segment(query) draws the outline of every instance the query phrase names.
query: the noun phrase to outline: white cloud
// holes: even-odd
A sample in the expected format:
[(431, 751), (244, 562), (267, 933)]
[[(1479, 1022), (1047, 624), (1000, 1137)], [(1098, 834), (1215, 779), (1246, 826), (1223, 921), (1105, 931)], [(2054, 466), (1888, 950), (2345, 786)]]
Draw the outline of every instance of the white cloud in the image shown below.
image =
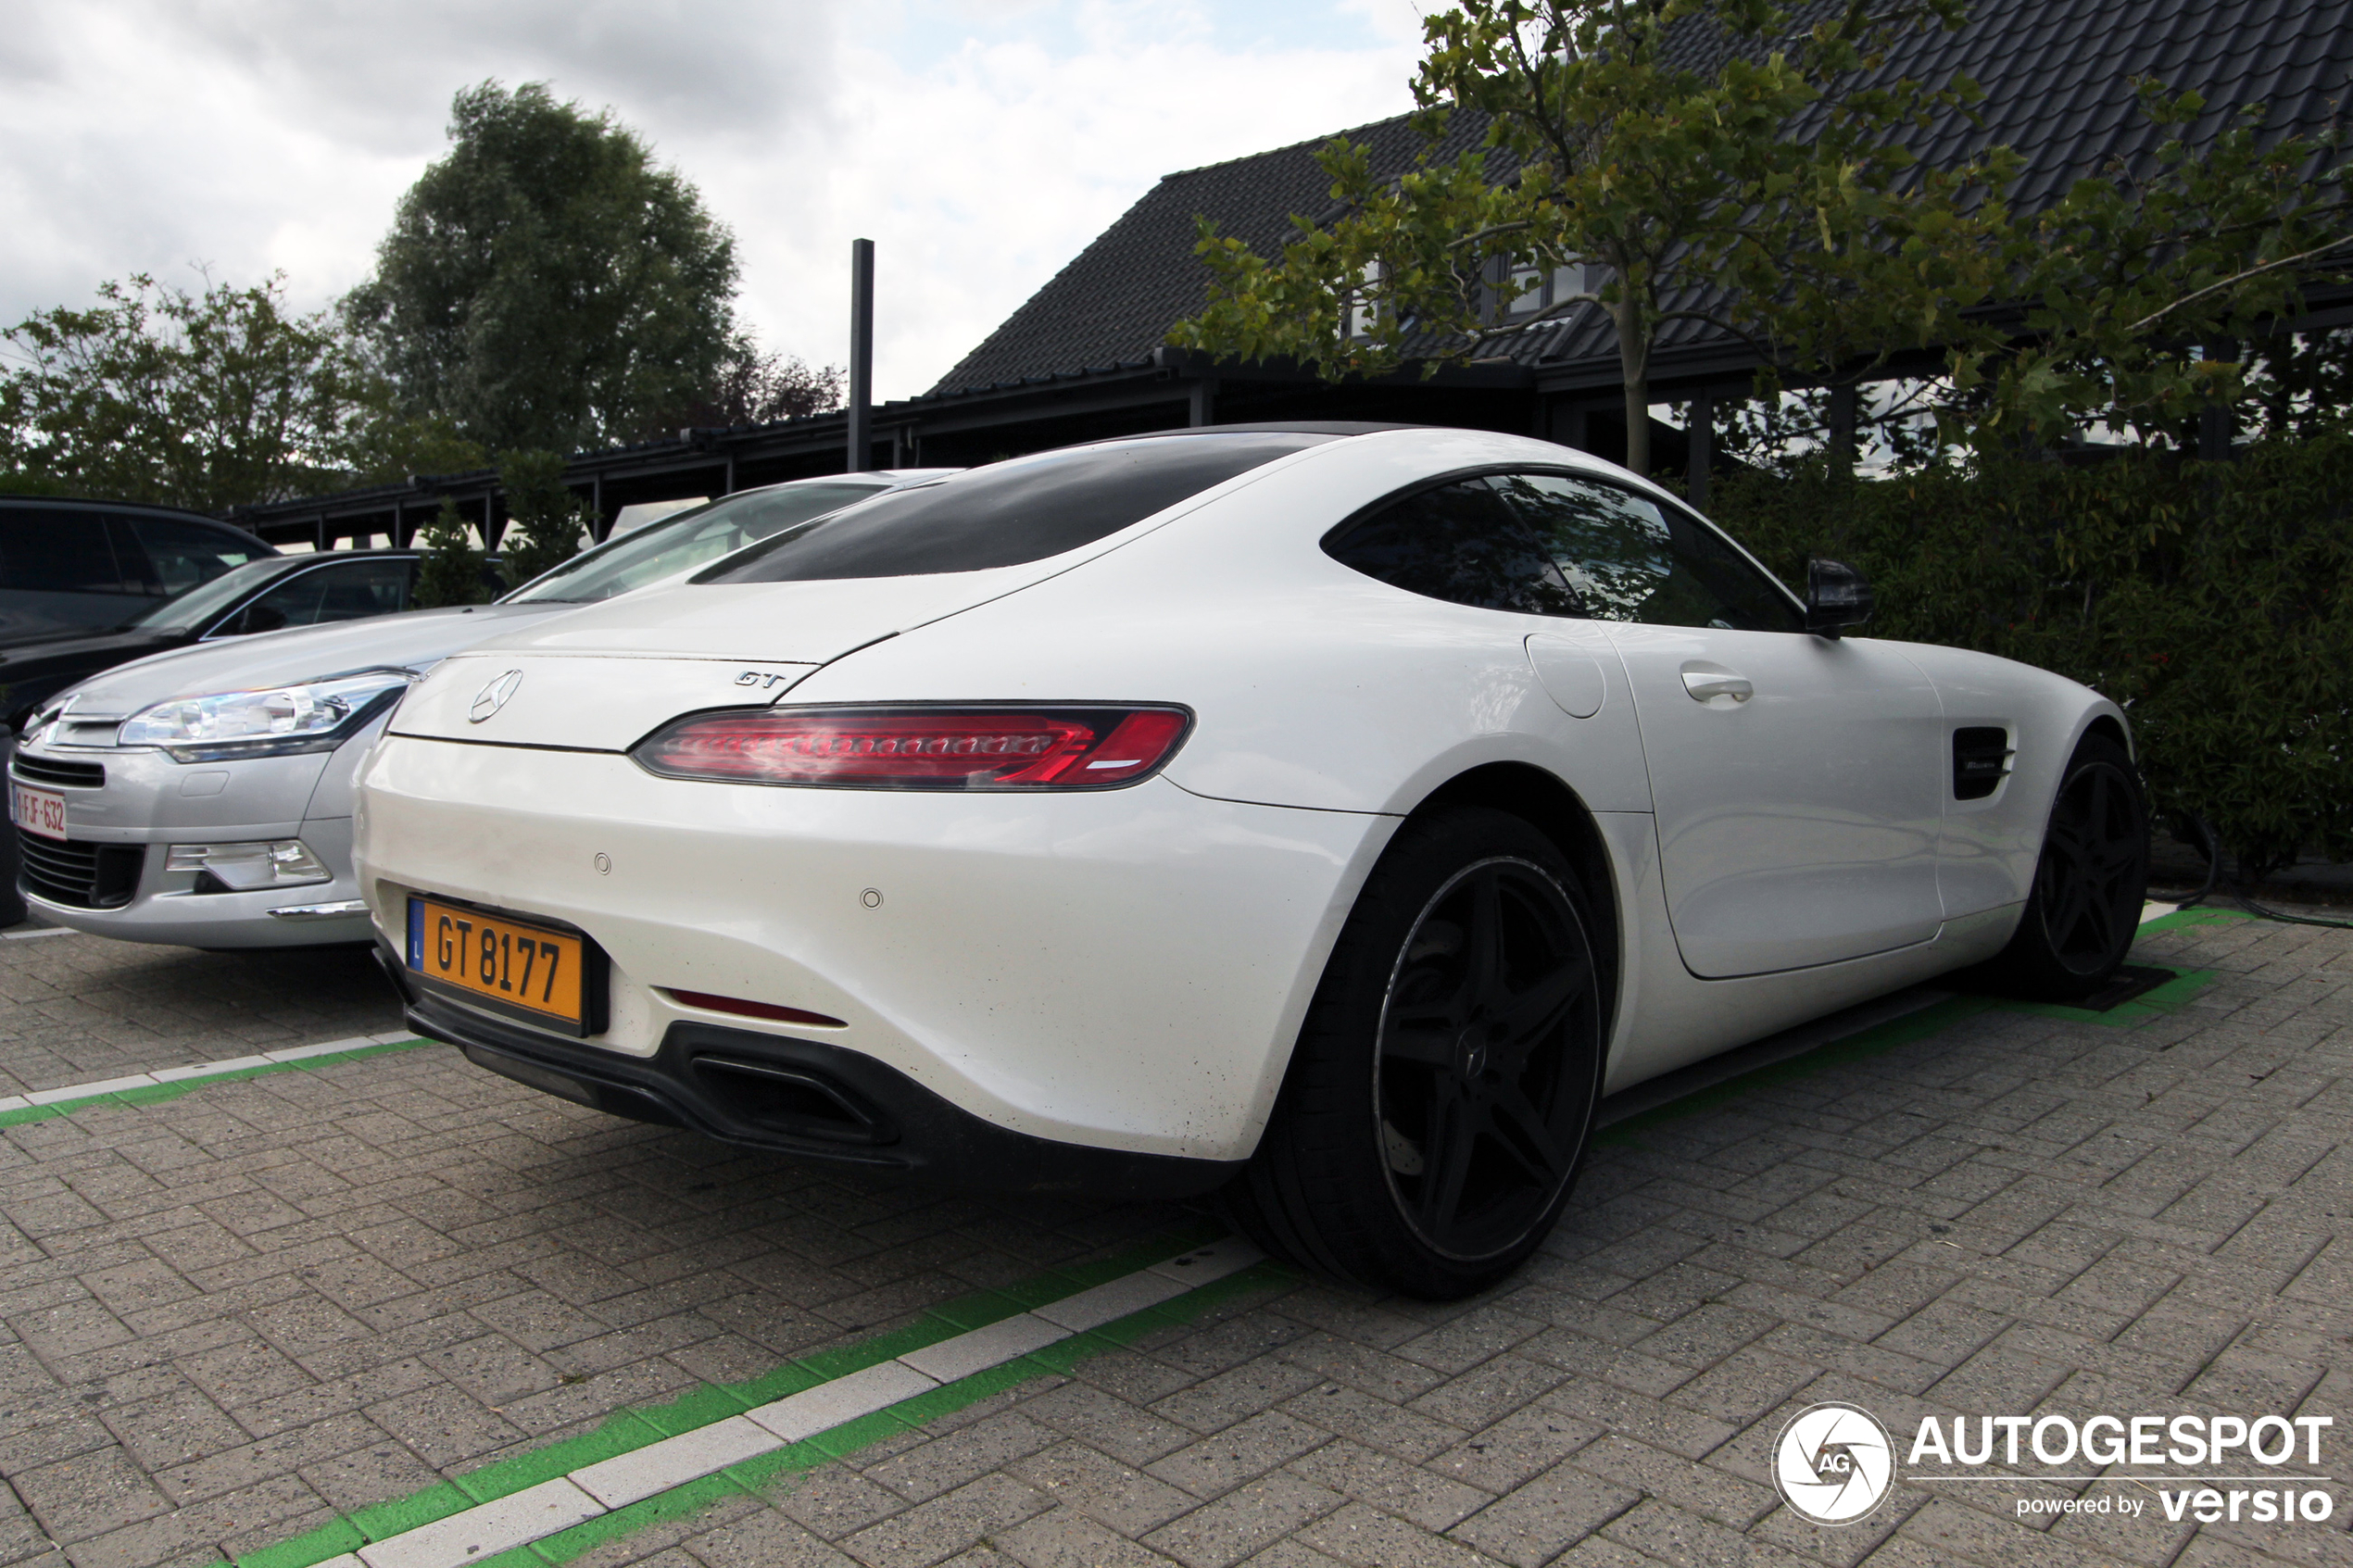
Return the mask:
[(365, 276), (398, 195), (441, 151), (450, 94), (482, 79), (549, 81), (558, 94), (613, 109), (686, 174), (739, 239), (745, 317), (769, 344), (822, 362), (845, 357), (848, 242), (862, 235), (878, 243), (878, 394), (921, 392), (1164, 173), (1257, 151), (1403, 110), (1419, 34), (1411, 0), (1311, 0), (1273, 7), (1239, 0), (744, 0), (691, 6), (635, 0), (508, 0), (496, 7), (448, 0), (83, 0), (70, 6), (17, 2), (0, 47), (0, 320), (86, 298), (98, 280), (143, 270), (179, 278), (191, 261), (237, 282), (283, 268), (297, 300), (321, 305)]

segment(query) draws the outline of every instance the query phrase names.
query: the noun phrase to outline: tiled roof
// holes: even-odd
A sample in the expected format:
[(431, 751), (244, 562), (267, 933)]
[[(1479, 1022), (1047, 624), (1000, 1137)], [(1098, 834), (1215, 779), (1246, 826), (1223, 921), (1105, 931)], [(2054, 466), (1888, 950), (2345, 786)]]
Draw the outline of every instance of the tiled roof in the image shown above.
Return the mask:
[[(1320, 219), (1333, 207), (1330, 177), (1315, 162), (1315, 154), (1334, 138), (1326, 136), (1253, 156), (1167, 175), (952, 370), (932, 390), (942, 394), (1140, 359), (1161, 344), (1173, 322), (1198, 312), (1205, 299), (1208, 273), (1194, 254), (1196, 214), (1213, 218), (1222, 233), (1240, 238), (1264, 255), (1275, 251), (1292, 232), (1291, 215)], [(1425, 145), (1407, 115), (1333, 133), (1370, 146), (1376, 173), (1387, 178), (1409, 170)], [(1486, 129), (1484, 118), (1458, 115), (1434, 157), (1443, 161), (1477, 146)]]
[[(1980, 0), (1963, 29), (1909, 34), (1891, 51), (1882, 73), (1936, 82), (1965, 73), (1986, 91), (1976, 125), (1957, 115), (1939, 119), (1914, 144), (1925, 160), (1946, 166), (2006, 142), (2026, 159), (2016, 200), (2032, 209), (2117, 157), (2144, 166), (2163, 135), (2134, 109), (2136, 78), (2201, 93), (2208, 106), (2191, 138), (2211, 137), (2245, 105), (2264, 104), (2270, 131), (2312, 132), (2338, 119), (2340, 103), (2353, 98), (2353, 0)], [(1134, 361), (1149, 355), (1174, 324), (1204, 304), (1207, 274), (1193, 254), (1195, 214), (1269, 255), (1286, 239), (1291, 213), (1319, 218), (1330, 209), (1329, 182), (1312, 157), (1328, 137), (1165, 177), (935, 386), (940, 394)], [(1533, 331), (1503, 349), (1516, 360), (1569, 362), (1615, 354), (1614, 333), (1591, 306), (1578, 317)], [(1422, 144), (1406, 116), (1338, 133), (1371, 145), (1376, 171), (1388, 176), (1410, 168)], [(1484, 121), (1459, 114), (1435, 157), (1445, 160), (1478, 144)], [(1670, 348), (1714, 334), (1701, 322), (1669, 322), (1657, 346)]]

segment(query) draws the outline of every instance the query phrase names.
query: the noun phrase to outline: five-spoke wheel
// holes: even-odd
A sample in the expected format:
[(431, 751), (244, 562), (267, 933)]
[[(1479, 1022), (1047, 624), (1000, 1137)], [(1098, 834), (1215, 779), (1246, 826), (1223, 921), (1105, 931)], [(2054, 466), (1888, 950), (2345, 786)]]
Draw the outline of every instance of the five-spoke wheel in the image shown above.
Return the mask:
[(1500, 1278), (1534, 1248), (1558, 1218), (1583, 1151), (1597, 1091), (1613, 973), (1579, 879), (1556, 845), (1521, 819), (1487, 809), (1455, 809), (1410, 822), (1382, 859), (1336, 946), (1266, 1137), (1232, 1197), (1237, 1218), (1268, 1246), (1341, 1276), (1437, 1298), (1462, 1296)]
[(2149, 835), (2145, 806), (2130, 755), (2109, 735), (2095, 733), (2082, 741), (2065, 771), (2052, 808), (2028, 903), (2012, 941), (1988, 968), (2005, 987), (2056, 999), (2079, 997), (2097, 989), (2125, 962), (2136, 933), (2146, 887)]
[(1425, 1244), (1449, 1259), (1480, 1260), (1520, 1239), (1570, 1178), (1587, 1111), (1590, 1082), (1568, 1069), (1585, 1060), (1578, 1015), (1594, 989), (1593, 960), (1576, 909), (1555, 876), (1529, 860), (1499, 856), (1466, 866), (1433, 896), (1398, 957), (1379, 1027), (1375, 1098), (1386, 1178), (1407, 1224)]

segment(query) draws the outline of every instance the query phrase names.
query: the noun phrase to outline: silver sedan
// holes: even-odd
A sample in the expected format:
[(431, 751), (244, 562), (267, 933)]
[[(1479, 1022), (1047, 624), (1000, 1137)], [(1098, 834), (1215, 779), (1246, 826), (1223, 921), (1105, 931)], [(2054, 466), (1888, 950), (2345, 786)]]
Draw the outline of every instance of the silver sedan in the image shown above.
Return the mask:
[(588, 551), (491, 605), (428, 610), (206, 642), (112, 668), (65, 693), (29, 721), (9, 771), (10, 806), (24, 854), (19, 884), (29, 907), (49, 922), (119, 938), (222, 949), (366, 942), (371, 931), (351, 866), (352, 778), (408, 685), (446, 658), (521, 625), (648, 585), (878, 493), (935, 479), (949, 470), (900, 470), (800, 481), (746, 492), (662, 520)]

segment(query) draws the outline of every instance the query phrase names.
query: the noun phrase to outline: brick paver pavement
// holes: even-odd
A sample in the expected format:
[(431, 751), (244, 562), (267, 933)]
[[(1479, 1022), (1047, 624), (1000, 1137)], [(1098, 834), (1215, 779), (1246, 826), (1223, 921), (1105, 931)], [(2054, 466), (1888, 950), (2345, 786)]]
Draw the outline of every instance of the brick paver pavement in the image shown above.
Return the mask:
[[(2221, 972), (2181, 1010), (2129, 1029), (1996, 1010), (1892, 1050), (1757, 1085), (1606, 1144), (1546, 1252), (1485, 1299), (1441, 1307), (1301, 1283), (1278, 1286), (814, 1470), (598, 1547), (580, 1562), (711, 1568), (795, 1563), (1096, 1565), (1729, 1564), (2353, 1563), (2343, 1503), (2326, 1524), (2167, 1523), (2152, 1486), (2033, 1480), (1943, 1486), (1904, 1478), (1868, 1521), (1837, 1530), (1806, 1524), (1773, 1491), (1768, 1450), (1790, 1413), (1826, 1399), (1863, 1405), (1905, 1441), (1924, 1415), (2211, 1413), (2331, 1415), (2328, 1457), (2353, 1439), (2353, 1259), (2340, 1223), (2352, 1202), (2353, 935), (2246, 922), (2184, 927), (2145, 938), (2140, 960)], [(94, 1107), (0, 1134), (0, 1563), (212, 1564), (708, 1382), (750, 1377), (809, 1348), (864, 1338), (945, 1298), (1195, 1221), (1178, 1210), (973, 1199), (858, 1185), (538, 1097), (432, 1046), (312, 1071), (211, 1084), (159, 1104)], [(79, 937), (0, 945), (0, 1073), (34, 1085), (84, 1076), (386, 1026), (384, 994), (357, 964), (125, 950)], [(2014, 1517), (2019, 1498), (2141, 1496), (2142, 1514)]]
[(399, 1004), (365, 947), (211, 953), (96, 938), (20, 927), (19, 935), (0, 940), (0, 1095), (48, 1088), (267, 1049), (396, 1029), (401, 1023)]

